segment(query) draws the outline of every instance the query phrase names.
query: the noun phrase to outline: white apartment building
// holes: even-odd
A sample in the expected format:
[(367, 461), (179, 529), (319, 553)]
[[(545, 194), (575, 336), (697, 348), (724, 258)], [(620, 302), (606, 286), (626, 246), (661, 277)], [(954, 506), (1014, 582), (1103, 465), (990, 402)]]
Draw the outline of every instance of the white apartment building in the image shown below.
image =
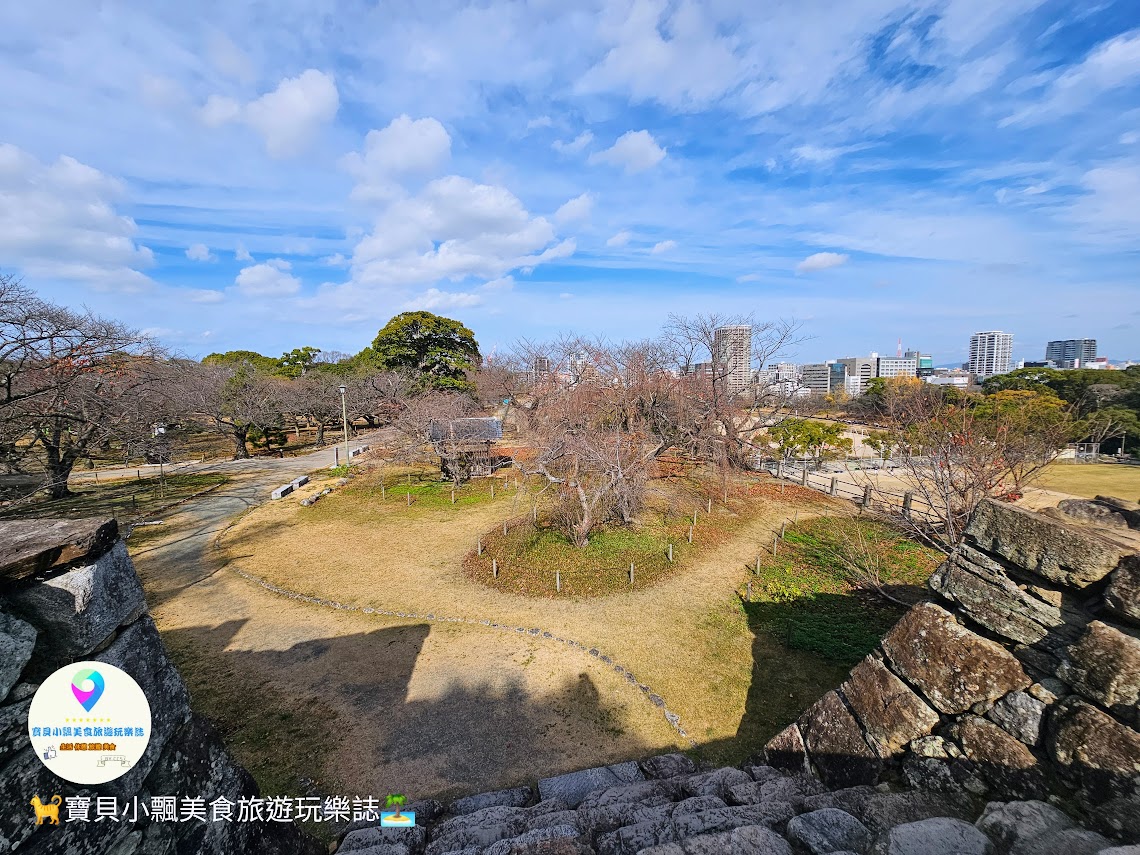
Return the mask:
[(727, 390), (730, 395), (740, 394), (748, 388), (752, 375), (752, 328), (748, 325), (732, 325), (716, 329), (714, 333), (713, 362), (726, 366), (725, 381)]
[(885, 378), (896, 377), (916, 377), (918, 373), (918, 357), (878, 357), (877, 362), (877, 376)]
[(983, 331), (971, 335), (968, 368), (969, 372), (980, 377), (986, 377), (1009, 372), (1011, 368), (1013, 335), (1000, 331)]
[(837, 363), (846, 366), (845, 390), (850, 397), (859, 397), (866, 391), (868, 382), (877, 375), (878, 363), (878, 357), (876, 353), (872, 353), (869, 357), (852, 357), (837, 360)]

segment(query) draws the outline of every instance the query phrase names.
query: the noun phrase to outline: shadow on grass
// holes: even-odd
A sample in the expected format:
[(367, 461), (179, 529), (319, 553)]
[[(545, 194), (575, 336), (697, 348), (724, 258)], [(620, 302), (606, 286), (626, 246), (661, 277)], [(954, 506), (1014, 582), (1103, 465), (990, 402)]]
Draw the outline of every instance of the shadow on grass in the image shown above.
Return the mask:
[[(553, 774), (654, 753), (664, 748), (648, 744), (624, 727), (622, 711), (603, 697), (587, 672), (546, 687), (539, 696), (529, 691), (505, 653), (501, 670), (438, 670), (420, 661), (429, 632), (442, 630), (423, 624), (387, 627), (370, 632), (308, 640), (281, 650), (245, 650), (244, 620), (164, 632), (163, 638), (189, 687), (194, 708), (214, 722), (241, 763), (253, 773), (264, 793), (301, 795), (310, 787), (323, 794), (378, 795), (399, 791), (415, 797), (449, 797), (522, 783)], [(632, 691), (630, 704), (645, 703)]]

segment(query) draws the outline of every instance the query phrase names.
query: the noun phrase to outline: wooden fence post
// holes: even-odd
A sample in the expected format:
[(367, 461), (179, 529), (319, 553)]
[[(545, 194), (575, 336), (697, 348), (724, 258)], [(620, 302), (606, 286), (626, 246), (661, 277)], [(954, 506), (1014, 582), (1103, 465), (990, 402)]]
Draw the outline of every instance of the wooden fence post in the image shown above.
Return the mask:
[(497, 578), (498, 572), (497, 559), (493, 558), (492, 560), (492, 564), (493, 578)]
[(910, 516), (913, 497), (913, 492), (908, 491), (903, 494), (902, 513), (905, 518), (909, 518)]
[(708, 513), (711, 514), (711, 512), (712, 500), (710, 496), (707, 500), (707, 505)]
[(801, 473), (801, 486), (807, 486), (808, 482), (808, 471), (806, 463)]
[(673, 560), (673, 544), (670, 542), (668, 545), (668, 560), (671, 564)]
[(784, 540), (785, 538), (786, 525), (786, 521), (783, 521), (781, 525), (780, 540)]
[(451, 503), (454, 504), (456, 500), (455, 497), (455, 492), (453, 488), (451, 491)]
[(832, 477), (830, 484), (829, 495), (835, 496), (837, 492), (837, 485), (838, 481), (837, 477)]
[(777, 545), (779, 541), (779, 537), (774, 535), (772, 554), (775, 556), (777, 555)]
[(746, 598), (749, 603), (752, 599), (752, 582), (749, 580), (747, 583), (747, 591)]
[(688, 536), (688, 543), (692, 544), (693, 534), (693, 526), (691, 525), (689, 529)]
[(477, 538), (477, 556), (482, 556), (482, 547), (481, 536)]
[(697, 522), (697, 512), (698, 511), (694, 510), (693, 515), (693, 523), (694, 527)]
[(503, 535), (506, 536), (508, 532), (508, 521), (504, 520), (503, 525)]
[(410, 491), (406, 493), (406, 502), (409, 507), (412, 504), (411, 497)]
[(862, 500), (862, 507), (869, 507), (871, 500), (871, 491), (872, 489), (870, 484), (866, 484), (864, 488)]
[(556, 591), (559, 592), (561, 591), (560, 576), (560, 568), (556, 568)]
[(634, 583), (634, 563), (631, 561), (629, 569), (629, 580), (631, 587)]

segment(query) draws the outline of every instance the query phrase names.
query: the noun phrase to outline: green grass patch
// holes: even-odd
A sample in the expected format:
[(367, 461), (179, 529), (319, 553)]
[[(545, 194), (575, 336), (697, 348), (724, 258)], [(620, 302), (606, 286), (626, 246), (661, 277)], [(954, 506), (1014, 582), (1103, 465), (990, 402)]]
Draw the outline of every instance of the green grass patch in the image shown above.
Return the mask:
[(179, 502), (204, 490), (226, 484), (230, 478), (221, 474), (172, 474), (161, 479), (157, 476), (140, 479), (122, 479), (97, 483), (86, 481), (70, 495), (59, 499), (51, 499), (43, 495), (32, 501), (15, 504), (0, 511), (0, 518), (77, 518), (97, 516), (114, 516), (124, 523), (147, 517), (160, 509)]
[(851, 562), (872, 570), (883, 593), (904, 602), (914, 602), (922, 595), (922, 586), (943, 556), (906, 538), (892, 527), (872, 519), (822, 517), (803, 522), (788, 531), (775, 556), (767, 556), (752, 582), (753, 598), (744, 604), (751, 627), (780, 642), (786, 648), (811, 652), (839, 665), (850, 666), (867, 654), (905, 610), (904, 606), (890, 601), (852, 569)]

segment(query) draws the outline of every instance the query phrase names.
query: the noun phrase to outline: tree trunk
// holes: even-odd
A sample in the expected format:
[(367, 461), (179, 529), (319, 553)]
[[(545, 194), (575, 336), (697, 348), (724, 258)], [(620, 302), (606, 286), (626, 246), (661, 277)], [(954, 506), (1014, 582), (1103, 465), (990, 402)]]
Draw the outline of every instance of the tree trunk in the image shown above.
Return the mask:
[(325, 426), (322, 420), (317, 420), (317, 430), (315, 444), (318, 447), (322, 447), (325, 443), (324, 438)]
[(74, 464), (75, 458), (70, 452), (61, 452), (57, 446), (47, 445), (45, 448), (46, 466), (49, 478), (47, 492), (51, 499), (59, 499), (64, 498), (72, 494), (68, 486), (68, 480)]
[(582, 512), (581, 520), (572, 526), (572, 532), (576, 546), (583, 548), (588, 545), (588, 539), (593, 523), (593, 516), (586, 492), (580, 483), (575, 485)]
[(246, 444), (248, 431), (248, 427), (239, 427), (235, 426), (231, 428), (231, 439), (234, 444), (235, 449), (234, 460), (251, 458)]

